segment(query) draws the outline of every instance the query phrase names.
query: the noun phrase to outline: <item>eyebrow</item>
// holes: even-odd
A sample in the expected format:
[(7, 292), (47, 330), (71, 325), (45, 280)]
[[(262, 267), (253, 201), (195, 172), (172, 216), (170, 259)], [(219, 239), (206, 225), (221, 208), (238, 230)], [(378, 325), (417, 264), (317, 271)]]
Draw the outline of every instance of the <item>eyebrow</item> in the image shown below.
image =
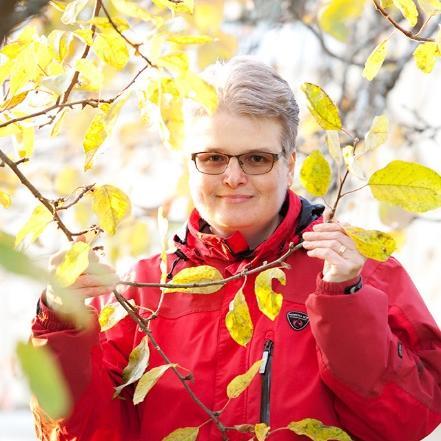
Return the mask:
[[(276, 153), (278, 152), (269, 151), (271, 150), (267, 147), (263, 147), (258, 149), (253, 149), (245, 151), (239, 154), (257, 153), (261, 152), (262, 153)], [(221, 148), (209, 147), (207, 148), (202, 150), (199, 152), (214, 153), (219, 153), (228, 154)]]

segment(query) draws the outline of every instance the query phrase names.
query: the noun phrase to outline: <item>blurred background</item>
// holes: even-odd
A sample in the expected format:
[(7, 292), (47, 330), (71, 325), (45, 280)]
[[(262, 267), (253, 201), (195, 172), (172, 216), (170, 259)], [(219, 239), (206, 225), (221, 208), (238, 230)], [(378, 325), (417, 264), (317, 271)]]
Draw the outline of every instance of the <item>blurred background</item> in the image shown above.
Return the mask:
[[(215, 61), (228, 59), (236, 54), (249, 54), (275, 67), (291, 85), (301, 107), (297, 169), (311, 150), (318, 149), (327, 154), (325, 133), (312, 119), (299, 86), (304, 82), (319, 84), (339, 106), (344, 128), (362, 139), (376, 115), (388, 115), (389, 133), (386, 143), (359, 161), (360, 176), (351, 178), (346, 189), (355, 189), (363, 186), (370, 174), (394, 159), (418, 162), (441, 173), (441, 123), (439, 105), (441, 101), (441, 63), (436, 63), (431, 73), (425, 73), (416, 65), (413, 55), (418, 42), (408, 38), (376, 11), (373, 3), (368, 1), (256, 0), (196, 0), (194, 14), (173, 14), (146, 1), (135, 2), (162, 19), (167, 32), (212, 36), (211, 43), (184, 46), (193, 70), (198, 73)], [(22, 172), (47, 197), (68, 197), (81, 186), (111, 184), (123, 190), (132, 200), (132, 214), (123, 220), (115, 236), (106, 235), (97, 242), (105, 248), (101, 258), (115, 265), (122, 278), (135, 260), (159, 251), (156, 217), (158, 207), (163, 206), (170, 223), (170, 235), (183, 224), (191, 208), (187, 187), (185, 161), (179, 149), (170, 142), (170, 135), (151, 103), (142, 105), (139, 98), (154, 78), (148, 75), (137, 80), (135, 93), (128, 99), (110, 134), (95, 155), (93, 169), (84, 172), (83, 137), (97, 110), (90, 107), (70, 110), (67, 118), (61, 121), (59, 134), (52, 133), (52, 126), (44, 125), (46, 121), (33, 122), (33, 126), (45, 126), (35, 131), (33, 159), (21, 165)], [(344, 197), (337, 213), (337, 218), (365, 228), (396, 232), (400, 245), (396, 256), (409, 272), (437, 323), (441, 325), (441, 297), (437, 272), (441, 266), (440, 238), (441, 210), (415, 215), (375, 201), (367, 187)], [(18, 341), (27, 339), (37, 300), (43, 288), (43, 284), (0, 270), (2, 301), (0, 313), (0, 441), (35, 440), (28, 406), (29, 390), (18, 365), (14, 349)], [(0, 208), (0, 230), (15, 236), (29, 217), (37, 202), (32, 194), (23, 187), (6, 167), (0, 167), (0, 187), (12, 196), (12, 204), (6, 209)], [(60, 21), (68, 2), (36, 2), (29, 14), (20, 16), (24, 21), (18, 28), (31, 24), (43, 36), (55, 29), (71, 32), (73, 27)], [(35, 242), (24, 244), (23, 249), (41, 268), (46, 268), (49, 256), (68, 243), (54, 225), (49, 225)], [(133, 41), (142, 42), (143, 54), (161, 54), (167, 44), (151, 24), (131, 17), (126, 34)], [(104, 76), (99, 94), (112, 96), (132, 79), (141, 66), (132, 51), (128, 64), (120, 70), (108, 65), (101, 67)], [(95, 223), (89, 198), (85, 197), (63, 215), (65, 222), (78, 231)], [(370, 82), (362, 76), (364, 63), (377, 44), (389, 37), (389, 54), (377, 77)], [(422, 1), (417, 4), (420, 15), (413, 34), (433, 35), (440, 22), (434, 2)], [(94, 1), (84, 2), (74, 25), (86, 29), (93, 14)], [(30, 112), (45, 104), (46, 95), (30, 90), (26, 111)], [(83, 50), (80, 39), (73, 39), (69, 45), (67, 57), (73, 61)], [(1, 137), (1, 148), (13, 153), (17, 148), (17, 137)], [(85, 79), (74, 92), (82, 97), (91, 92)], [(398, 11), (389, 10), (391, 15), (402, 27), (410, 28)], [(297, 179), (293, 187), (296, 192), (312, 200)], [(324, 200), (317, 200), (332, 205), (336, 188), (335, 184)], [(426, 440), (441, 441), (441, 433), (439, 429)], [(118, 15), (116, 5), (109, 3), (111, 14)], [(341, 137), (342, 145), (350, 140)], [(16, 31), (7, 38), (15, 39)]]

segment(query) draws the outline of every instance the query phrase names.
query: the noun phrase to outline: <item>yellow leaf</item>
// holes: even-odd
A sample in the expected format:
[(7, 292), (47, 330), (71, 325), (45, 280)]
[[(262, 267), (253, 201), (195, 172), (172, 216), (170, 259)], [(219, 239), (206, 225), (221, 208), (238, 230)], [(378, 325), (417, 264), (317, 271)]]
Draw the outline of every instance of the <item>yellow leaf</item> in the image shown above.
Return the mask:
[(25, 238), (29, 236), (30, 243), (34, 241), (39, 237), (46, 227), (53, 219), (53, 215), (46, 207), (42, 205), (38, 205), (33, 211), (30, 217), (23, 227), (19, 231), (16, 236), (15, 243), (16, 248)]
[(128, 243), (131, 256), (135, 257), (141, 254), (146, 253), (149, 244), (148, 225), (140, 220), (135, 220), (134, 224), (131, 227), (128, 232), (128, 238), (127, 243)]
[(243, 346), (245, 346), (251, 340), (253, 333), (253, 325), (246, 300), (242, 290), (239, 290), (232, 301), (229, 306), (229, 311), (226, 316), (225, 321), (226, 326), (230, 334), (234, 341)]
[(66, 287), (72, 285), (76, 280), (87, 268), (89, 264), (89, 257), (90, 245), (84, 242), (75, 242), (66, 253), (62, 262), (57, 266), (55, 274), (61, 287)]
[[(441, 26), (440, 26), (435, 39), (436, 43), (438, 47), (438, 53), (441, 54)], [(441, 7), (441, 2), (440, 4), (440, 9)]]
[(73, 34), (78, 37), (83, 41), (89, 46), (92, 46), (93, 44), (93, 34), (91, 29), (79, 29), (75, 31), (74, 32)]
[(0, 190), (0, 204), (3, 205), (4, 208), (8, 208), (9, 207), (11, 203), (11, 199), (9, 195), (6, 193)]
[(248, 388), (256, 374), (258, 373), (262, 360), (258, 360), (243, 374), (237, 376), (230, 381), (227, 387), (227, 394), (228, 398), (233, 399), (231, 398), (236, 398), (241, 395), (243, 391), (244, 391)]
[(415, 4), (412, 0), (393, 0), (394, 5), (399, 9), (402, 14), (406, 19), (412, 27), (415, 26), (418, 20), (418, 11)]
[(353, 175), (360, 179), (365, 179), (365, 174), (358, 161), (358, 156), (354, 156), (354, 148), (352, 145), (348, 145), (343, 147), (342, 151), (343, 157), (344, 162), (349, 172)]
[(71, 395), (58, 361), (47, 345), (35, 345), (28, 343), (18, 342), (16, 349), (17, 356), (24, 374), (29, 384), (32, 393), (38, 401), (39, 405), (50, 418), (54, 419), (67, 417), (71, 409), (72, 403)]
[(63, 109), (57, 116), (54, 124), (51, 131), (50, 136), (53, 137), (57, 137), (60, 133), (65, 117), (68, 111), (68, 109)]
[(324, 425), (322, 422), (316, 419), (307, 418), (297, 422), (290, 422), (288, 425), (288, 429), (298, 435), (305, 435), (314, 441), (326, 441), (330, 440), (335, 441), (352, 441), (349, 435), (341, 429), (337, 427)]
[(76, 168), (68, 166), (66, 166), (56, 176), (54, 185), (56, 192), (60, 195), (65, 196), (69, 195), (77, 188), (81, 185), (81, 178), (80, 174)]
[(342, 154), (339, 137), (338, 131), (327, 131), (326, 134), (326, 140), (329, 152), (332, 158), (334, 159), (338, 166), (342, 164)]
[(187, 54), (184, 52), (174, 52), (161, 57), (157, 60), (156, 64), (161, 67), (163, 67), (175, 73), (180, 74), (184, 74), (188, 70), (189, 66), (189, 62)]
[(163, 437), (162, 441), (195, 441), (197, 438), (199, 431), (199, 427), (187, 427), (183, 428), (179, 428), (175, 430), (164, 438)]
[[(206, 265), (196, 266), (198, 267), (185, 268), (177, 273), (169, 283), (178, 285), (182, 284), (195, 284), (218, 281), (223, 279), (222, 274), (214, 267)], [(221, 289), (223, 285), (221, 284), (207, 286), (203, 287), (173, 288), (165, 288), (164, 293), (181, 292), (186, 292), (194, 294), (209, 294), (214, 293)]]
[(399, 206), (408, 211), (417, 213), (426, 211), (441, 207), (441, 176), (435, 171), (420, 164), (396, 160), (389, 163), (386, 167), (375, 172), (370, 178), (368, 183), (371, 189), (373, 196), (378, 200)]
[(208, 83), (197, 75), (189, 71), (176, 78), (175, 82), (180, 92), (185, 98), (189, 98), (202, 104), (209, 114), (213, 114), (217, 108), (218, 104), (218, 96), (215, 87)]
[(129, 59), (129, 54), (127, 44), (122, 37), (115, 32), (108, 31), (97, 35), (92, 46), (97, 56), (103, 60), (103, 61), (119, 70), (123, 69), (126, 65)]
[(433, 69), (435, 65), (437, 56), (440, 56), (440, 50), (437, 43), (433, 42), (424, 42), (426, 43), (419, 44), (413, 53), (415, 61), (419, 69), (426, 73), (430, 73)]
[(255, 435), (258, 441), (263, 441), (265, 440), (270, 429), (271, 428), (264, 423), (259, 423), (255, 425), (254, 429)]
[(256, 278), (255, 283), (255, 291), (259, 309), (265, 315), (272, 320), (276, 318), (280, 311), (283, 299), (283, 296), (272, 289), (272, 285), (273, 279), (277, 279), (282, 285), (286, 285), (286, 280), (285, 273), (279, 268), (270, 268), (259, 273)]
[(64, 10), (64, 12), (61, 18), (61, 22), (66, 25), (69, 24), (73, 24), (77, 21), (77, 17), (86, 6), (88, 2), (88, 0), (74, 0), (69, 3)]
[(303, 187), (313, 196), (322, 196), (327, 193), (331, 182), (331, 169), (327, 160), (319, 150), (315, 150), (303, 161), (300, 172), (300, 181)]
[(0, 111), (10, 110), (11, 109), (15, 107), (24, 101), (27, 96), (28, 92), (29, 91), (26, 91), (14, 96), (3, 103), (0, 107)]
[[(147, 22), (151, 21), (155, 21), (156, 17), (151, 14), (147, 11), (145, 7), (144, 8), (137, 4), (137, 3), (125, 0), (111, 0), (112, 3), (116, 10), (122, 14), (126, 15), (130, 17), (140, 19)], [(121, 28), (118, 29), (122, 30)]]
[(325, 92), (318, 86), (311, 83), (302, 83), (301, 89), (305, 94), (308, 100), (309, 105), (309, 109), (319, 125), (326, 130), (340, 130), (342, 126), (338, 110), (336, 106)]
[(393, 0), (380, 0), (380, 4), (383, 9), (385, 9), (389, 8), (393, 6)]
[(201, 32), (208, 33), (211, 35), (220, 31), (222, 26), (224, 15), (224, 0), (199, 0), (197, 7), (194, 12), (194, 27), (198, 29)]
[(131, 384), (140, 379), (148, 365), (150, 356), (150, 351), (148, 343), (148, 337), (144, 336), (140, 342), (131, 352), (129, 356), (129, 361), (127, 365), (124, 369), (122, 373), (122, 378), (123, 384), (115, 388), (114, 398), (120, 394), (123, 388), (130, 384)]
[(18, 153), (21, 158), (29, 158), (32, 154), (34, 150), (35, 132), (34, 128), (30, 127), (22, 126), (17, 124), (19, 130), (15, 135), (18, 146)]
[(21, 51), (19, 55), (15, 59), (11, 66), (10, 75), (10, 95), (15, 96), (29, 81), (33, 81), (37, 77), (39, 72), (38, 61), (36, 57), (34, 43), (31, 44)]
[(101, 112), (94, 116), (87, 130), (84, 138), (83, 145), (84, 151), (86, 155), (84, 169), (86, 171), (92, 167), (92, 163), (94, 156), (98, 149), (106, 139), (108, 135), (107, 125), (105, 121), (104, 114)]
[(182, 100), (169, 94), (162, 94), (160, 100), (160, 111), (163, 123), (165, 127), (163, 129), (163, 136), (166, 143), (172, 148), (177, 150), (181, 148), (184, 137), (184, 119), (182, 105)]
[(145, 397), (150, 390), (169, 368), (176, 367), (176, 364), (168, 364), (153, 368), (149, 371), (142, 375), (135, 389), (133, 399), (133, 403), (136, 405), (143, 401)]
[[(107, 304), (101, 310), (98, 319), (100, 326), (101, 332), (104, 332), (110, 329), (117, 324), (117, 323), (128, 315), (127, 311), (123, 308), (121, 304), (117, 302)], [(132, 305), (136, 305), (133, 299), (128, 301)]]
[[(212, 34), (214, 38), (213, 42), (202, 45), (197, 48), (198, 58), (198, 65), (200, 69), (205, 69), (209, 65), (220, 59), (227, 60), (236, 54), (238, 49), (238, 40), (236, 36), (219, 31)], [(198, 5), (197, 10), (200, 9)]]
[(175, 34), (171, 34), (167, 39), (169, 42), (182, 45), (197, 44), (202, 44), (209, 43), (213, 41), (213, 37), (212, 37), (208, 35), (191, 35)]
[[(91, 24), (96, 26), (100, 31), (104, 32), (108, 31), (115, 32), (115, 30), (112, 24), (107, 17), (95, 17), (88, 21)], [(112, 17), (112, 21), (121, 33), (126, 30), (130, 29), (130, 25), (128, 23), (124, 18), (118, 17)]]
[(323, 30), (337, 39), (344, 42), (346, 41), (349, 33), (348, 22), (357, 18), (362, 14), (366, 0), (332, 0), (327, 2), (325, 8), (319, 13), (319, 25)]
[(90, 91), (97, 91), (101, 89), (103, 85), (103, 74), (102, 70), (97, 67), (92, 61), (85, 59), (78, 59), (75, 65), (76, 70), (81, 73), (79, 79), (82, 89)]
[(362, 73), (363, 77), (364, 77), (370, 81), (376, 76), (380, 69), (387, 55), (388, 49), (388, 40), (385, 40), (378, 44), (366, 60), (363, 72)]
[(386, 261), (391, 254), (396, 250), (396, 246), (394, 238), (389, 234), (376, 230), (366, 230), (356, 227), (344, 227), (345, 231), (354, 242), (358, 251), (365, 257), (379, 261)]
[(105, 185), (96, 187), (92, 193), (93, 201), (93, 210), (98, 217), (99, 225), (108, 233), (112, 235), (115, 234), (117, 226), (122, 219), (130, 214), (131, 208), (131, 202), (127, 195), (118, 188), (111, 185)]
[(70, 32), (58, 30), (56, 29), (51, 32), (48, 37), (48, 42), (53, 52), (58, 57), (56, 57), (58, 61), (62, 62), (68, 54), (73, 34)]
[(439, 0), (418, 0), (418, 3), (421, 8), (423, 12), (427, 17), (431, 15), (438, 15), (441, 11), (441, 1)]
[[(389, 127), (389, 123), (388, 119), (385, 115), (375, 116), (370, 128), (365, 137), (365, 141), (363, 151), (363, 153), (370, 151), (375, 149), (381, 145), (387, 140)], [(359, 153), (357, 150), (357, 156)]]
[(192, 14), (194, 10), (194, 0), (153, 0), (153, 3), (161, 7), (165, 7), (169, 9), (174, 12), (181, 13), (188, 13)]

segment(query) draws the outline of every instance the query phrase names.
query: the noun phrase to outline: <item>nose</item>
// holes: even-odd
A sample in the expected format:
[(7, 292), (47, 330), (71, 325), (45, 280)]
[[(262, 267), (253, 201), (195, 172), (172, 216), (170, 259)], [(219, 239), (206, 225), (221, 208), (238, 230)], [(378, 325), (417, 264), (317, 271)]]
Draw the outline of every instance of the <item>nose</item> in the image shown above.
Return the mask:
[(224, 170), (224, 174), (223, 183), (233, 188), (237, 188), (238, 186), (247, 182), (247, 175), (242, 169), (239, 162), (239, 158), (231, 158), (225, 171)]

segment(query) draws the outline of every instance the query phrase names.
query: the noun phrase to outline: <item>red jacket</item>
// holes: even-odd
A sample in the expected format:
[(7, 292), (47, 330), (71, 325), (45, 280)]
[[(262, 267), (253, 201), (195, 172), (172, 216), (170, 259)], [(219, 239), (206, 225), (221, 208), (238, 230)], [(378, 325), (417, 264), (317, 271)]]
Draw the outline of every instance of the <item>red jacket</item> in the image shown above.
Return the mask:
[[(302, 249), (289, 256), (286, 287), (274, 281), (274, 289), (283, 294), (282, 310), (273, 322), (258, 310), (253, 290), (255, 277), (249, 276), (244, 289), (254, 327), (253, 339), (246, 347), (239, 346), (230, 336), (224, 323), (229, 304), (244, 280), (230, 282), (214, 295), (166, 294), (158, 319), (151, 322), (152, 330), (162, 348), (172, 361), (193, 374), (192, 389), (208, 408), (220, 410), (227, 403), (226, 388), (232, 378), (245, 371), (262, 356), (265, 346), (271, 345), (271, 355), (265, 374), (258, 375), (243, 394), (229, 403), (219, 419), (227, 426), (256, 422), (268, 418), (273, 429), (304, 418), (316, 418), (326, 424), (342, 427), (355, 439), (367, 441), (418, 441), (431, 432), (441, 421), (441, 337), (440, 332), (411, 280), (399, 263), (393, 257), (384, 263), (367, 260), (362, 273), (363, 287), (356, 293), (344, 294), (345, 283), (327, 283), (321, 280), (322, 261), (308, 257)], [(47, 339), (60, 361), (76, 402), (72, 417), (48, 426), (37, 417), (37, 425), (44, 440), (114, 441), (141, 440), (158, 441), (178, 427), (198, 426), (209, 418), (192, 400), (173, 373), (169, 370), (153, 388), (141, 404), (134, 406), (131, 400), (133, 388), (127, 388), (124, 398), (112, 400), (113, 387), (121, 383), (121, 371), (126, 366), (129, 353), (144, 335), (128, 317), (106, 333), (99, 333), (97, 327), (79, 332), (59, 320), (53, 312), (42, 305), (33, 325), (34, 336)], [(320, 214), (320, 210), (290, 193), (286, 203), (284, 219), (271, 237), (251, 252), (239, 232), (227, 239), (201, 233), (204, 223), (196, 211), (191, 215), (184, 238), (176, 238), (178, 253), (168, 257), (174, 273), (186, 267), (204, 264), (215, 266), (226, 277), (241, 271), (247, 265), (255, 266), (280, 256), (291, 242), (299, 240), (299, 231)], [(136, 280), (142, 282), (158, 282), (160, 278), (159, 257), (139, 261), (136, 267)], [(131, 288), (125, 294), (141, 306), (156, 309), (160, 290)], [(221, 438), (214, 424), (208, 423), (201, 428), (198, 440), (217, 440)], [(271, 440), (307, 439), (285, 430), (271, 436)], [(152, 347), (149, 369), (165, 363)], [(251, 435), (228, 432), (229, 440), (248, 440)]]

